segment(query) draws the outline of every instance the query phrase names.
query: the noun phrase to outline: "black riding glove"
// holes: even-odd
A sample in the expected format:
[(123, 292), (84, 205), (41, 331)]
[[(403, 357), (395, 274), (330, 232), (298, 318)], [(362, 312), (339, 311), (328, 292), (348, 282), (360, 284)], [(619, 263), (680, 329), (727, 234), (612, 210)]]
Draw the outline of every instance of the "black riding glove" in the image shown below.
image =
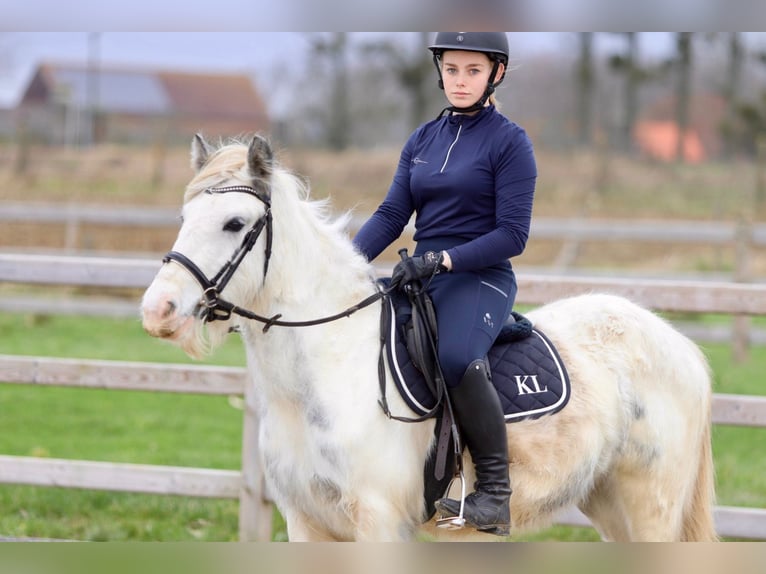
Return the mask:
[(397, 263), (393, 269), (390, 287), (401, 287), (415, 280), (426, 279), (431, 277), (441, 272), (447, 271), (447, 267), (443, 265), (443, 252), (437, 253), (430, 251), (421, 256), (417, 256), (409, 257)]

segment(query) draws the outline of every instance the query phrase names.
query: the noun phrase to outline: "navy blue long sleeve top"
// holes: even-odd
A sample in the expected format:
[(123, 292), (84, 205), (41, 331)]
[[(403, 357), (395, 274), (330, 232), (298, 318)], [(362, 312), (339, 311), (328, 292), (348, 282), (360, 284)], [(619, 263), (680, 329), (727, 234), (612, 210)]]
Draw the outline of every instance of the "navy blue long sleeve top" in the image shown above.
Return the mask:
[(532, 144), (524, 130), (490, 105), (473, 115), (448, 115), (424, 124), (412, 133), (402, 150), (397, 170), (385, 199), (353, 239), (356, 248), (371, 261), (401, 235), (411, 216), (416, 212), (414, 241), (447, 239), (453, 272), (473, 270), (498, 264), (522, 253), (528, 240), (537, 172)]

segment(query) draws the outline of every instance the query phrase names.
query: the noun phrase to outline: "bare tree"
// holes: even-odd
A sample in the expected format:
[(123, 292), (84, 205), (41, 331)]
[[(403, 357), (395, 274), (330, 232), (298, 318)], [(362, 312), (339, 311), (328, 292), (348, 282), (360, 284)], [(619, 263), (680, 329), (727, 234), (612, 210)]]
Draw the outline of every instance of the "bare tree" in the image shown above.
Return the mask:
[(419, 32), (420, 39), (417, 45), (417, 51), (414, 56), (411, 50), (395, 37), (365, 44), (362, 49), (369, 54), (383, 56), (401, 86), (405, 89), (411, 100), (410, 117), (411, 128), (415, 127), (427, 119), (433, 86), (435, 83), (433, 58), (427, 49), (429, 33), (425, 32)]
[(737, 120), (738, 109), (743, 72), (745, 55), (741, 32), (730, 32), (728, 40), (728, 56), (726, 80), (723, 90), (727, 110), (725, 122), (722, 127), (723, 143), (723, 156), (727, 159), (731, 157), (734, 151), (734, 140), (732, 129)]
[(638, 64), (638, 55), (639, 51), (638, 36), (636, 32), (618, 33), (624, 35), (626, 42), (626, 49), (624, 53), (614, 55), (609, 59), (610, 68), (624, 76), (623, 103), (623, 116), (619, 131), (619, 138), (618, 145), (624, 152), (630, 152), (633, 148), (632, 136), (638, 112), (638, 89), (643, 77), (643, 72)]
[[(752, 157), (756, 157), (763, 152), (763, 148), (766, 144), (766, 90), (762, 90), (760, 93), (756, 93), (754, 99), (745, 100), (732, 93), (730, 102), (734, 111), (732, 121), (726, 125), (726, 131), (731, 147), (736, 146)], [(736, 70), (730, 70), (729, 78), (739, 79), (738, 75), (741, 71), (737, 67), (743, 65), (745, 57), (744, 50), (740, 54), (741, 44), (735, 47), (730, 43), (730, 54), (729, 67)], [(766, 65), (766, 51), (755, 51), (751, 55), (756, 65)], [(739, 86), (735, 86), (738, 91)]]
[(326, 131), (326, 142), (333, 149), (340, 151), (345, 150), (349, 143), (349, 136), (351, 129), (351, 120), (350, 105), (348, 93), (349, 88), (348, 73), (348, 53), (349, 45), (347, 32), (335, 32), (328, 36), (313, 36), (312, 41), (312, 50), (314, 55), (329, 62), (331, 70), (331, 81), (332, 85), (329, 106), (329, 119)]
[(578, 138), (579, 145), (590, 146), (592, 142), (593, 133), (593, 103), (595, 83), (595, 76), (593, 62), (593, 32), (580, 32), (579, 37), (580, 51), (576, 66), (577, 108)]
[(676, 90), (675, 113), (678, 132), (675, 155), (677, 161), (684, 161), (685, 141), (689, 125), (689, 113), (691, 97), (692, 46), (692, 32), (687, 32), (676, 33)]
[[(26, 173), (29, 168), (30, 149), (30, 140), (24, 116), (18, 116), (15, 122), (15, 131), (16, 153), (13, 165), (13, 170), (16, 175), (21, 175)], [(13, 69), (13, 52), (12, 48), (15, 40), (12, 33), (0, 33), (0, 83), (4, 82), (11, 76)]]

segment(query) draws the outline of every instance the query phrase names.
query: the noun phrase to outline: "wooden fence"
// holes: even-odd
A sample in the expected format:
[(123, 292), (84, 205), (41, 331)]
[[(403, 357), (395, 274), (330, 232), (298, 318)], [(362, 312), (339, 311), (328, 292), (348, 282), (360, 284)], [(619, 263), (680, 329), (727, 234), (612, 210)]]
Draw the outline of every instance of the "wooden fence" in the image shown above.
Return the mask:
[[(0, 355), (0, 382), (173, 392), (237, 395), (245, 396), (242, 465), (241, 471), (236, 471), (7, 456), (0, 456), (0, 483), (25, 484), (209, 497), (238, 498), (240, 505), (239, 538), (243, 540), (270, 540), (271, 510), (258, 461), (255, 411), (245, 371), (237, 368), (62, 359)], [(624, 295), (655, 310), (751, 315), (766, 315), (766, 285), (686, 281), (636, 280), (525, 275), (519, 278), (519, 303), (537, 305), (558, 298), (584, 292), (601, 291)], [(146, 287), (157, 270), (160, 262), (151, 260), (37, 256), (0, 254), (0, 281), (47, 285), (59, 284), (98, 287)], [(757, 397), (717, 394), (714, 398), (714, 424), (766, 427), (766, 397)], [(721, 536), (766, 540), (766, 509), (717, 506), (715, 510), (716, 527)], [(561, 516), (561, 524), (588, 525), (587, 519), (575, 509)]]
[[(762, 249), (766, 244), (766, 224), (752, 222), (745, 219), (738, 221), (694, 221), (649, 219), (641, 220), (602, 219), (580, 216), (567, 218), (537, 217), (532, 221), (531, 235), (538, 241), (559, 241), (559, 252), (544, 271), (559, 275), (577, 270), (576, 263), (583, 245), (590, 242), (662, 243), (672, 245), (702, 245), (733, 250), (734, 260), (730, 271), (716, 271), (715, 277), (749, 283), (755, 262), (762, 259)], [(89, 226), (130, 228), (177, 228), (178, 222), (178, 208), (154, 207), (130, 205), (120, 206), (73, 203), (69, 204), (51, 203), (1, 202), (0, 207), (0, 222), (54, 224), (64, 228), (60, 251), (73, 256), (84, 245), (94, 243), (83, 231)], [(59, 300), (53, 308), (50, 302), (39, 298), (18, 297), (0, 302), (0, 309), (23, 309), (33, 312), (65, 312), (77, 314), (130, 314), (131, 310), (119, 302), (92, 300), (86, 302), (70, 299)], [(766, 332), (752, 329), (746, 318), (737, 316), (731, 329), (719, 327), (695, 328), (692, 334), (701, 340), (711, 341), (730, 340), (738, 362), (746, 359), (750, 342), (766, 342)], [(357, 214), (350, 222), (350, 228), (357, 229), (367, 218)], [(696, 274), (710, 279), (711, 272)], [(411, 224), (408, 232), (415, 231)]]
[[(645, 220), (613, 220), (581, 217), (576, 218), (534, 217), (530, 234), (537, 240), (564, 240), (568, 242), (607, 241), (653, 242), (716, 245), (744, 245), (748, 247), (762, 248), (766, 246), (766, 224), (760, 223), (721, 221)], [(0, 207), (0, 222), (56, 224), (65, 226), (61, 245), (66, 251), (73, 252), (79, 248), (82, 227), (87, 225), (156, 228), (170, 227), (177, 228), (179, 224), (178, 208), (148, 207), (129, 205), (122, 206), (104, 205), (8, 202), (1, 202)], [(350, 226), (356, 230), (366, 218), (362, 215), (351, 218)]]

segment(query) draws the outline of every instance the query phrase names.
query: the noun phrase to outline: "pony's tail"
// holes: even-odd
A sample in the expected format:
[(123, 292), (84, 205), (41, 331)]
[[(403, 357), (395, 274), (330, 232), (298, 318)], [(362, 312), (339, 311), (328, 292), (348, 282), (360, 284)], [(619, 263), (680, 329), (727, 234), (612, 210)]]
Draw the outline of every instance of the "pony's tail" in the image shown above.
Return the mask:
[(700, 441), (700, 449), (697, 476), (691, 497), (684, 512), (681, 536), (681, 541), (699, 541), (704, 542), (719, 541), (715, 528), (713, 516), (713, 507), (715, 500), (715, 494), (714, 471), (711, 438), (712, 416), (710, 402), (708, 405), (706, 423)]

